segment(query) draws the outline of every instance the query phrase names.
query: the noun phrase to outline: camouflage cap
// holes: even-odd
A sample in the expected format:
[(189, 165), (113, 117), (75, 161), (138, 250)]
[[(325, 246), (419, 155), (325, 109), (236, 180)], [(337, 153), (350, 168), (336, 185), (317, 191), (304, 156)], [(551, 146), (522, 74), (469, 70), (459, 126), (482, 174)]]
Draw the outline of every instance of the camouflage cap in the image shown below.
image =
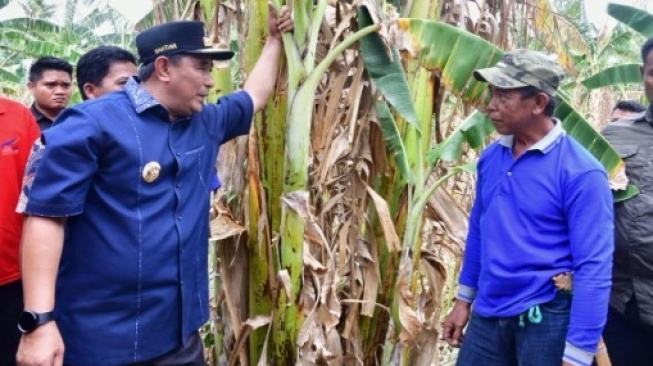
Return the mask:
[(543, 53), (522, 49), (518, 49), (506, 53), (494, 67), (479, 69), (474, 71), (474, 76), (477, 80), (488, 83), (496, 87), (506, 89), (520, 88), (527, 86), (533, 86), (552, 96), (556, 94), (556, 91), (563, 76), (564, 72), (559, 63)]

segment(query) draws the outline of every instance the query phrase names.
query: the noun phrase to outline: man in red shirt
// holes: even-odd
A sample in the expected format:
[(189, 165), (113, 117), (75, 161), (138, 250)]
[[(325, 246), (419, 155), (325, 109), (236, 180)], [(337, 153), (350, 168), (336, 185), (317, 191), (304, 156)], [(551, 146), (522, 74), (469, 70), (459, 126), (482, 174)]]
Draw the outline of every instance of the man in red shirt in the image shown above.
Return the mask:
[(30, 110), (21, 104), (4, 98), (0, 98), (0, 366), (16, 365), (16, 353), (20, 337), (16, 324), (23, 310), (22, 287), (19, 268), (19, 249), (23, 220), (23, 216), (15, 212), (22, 185), (25, 167), (33, 145), (40, 135), (39, 128)]

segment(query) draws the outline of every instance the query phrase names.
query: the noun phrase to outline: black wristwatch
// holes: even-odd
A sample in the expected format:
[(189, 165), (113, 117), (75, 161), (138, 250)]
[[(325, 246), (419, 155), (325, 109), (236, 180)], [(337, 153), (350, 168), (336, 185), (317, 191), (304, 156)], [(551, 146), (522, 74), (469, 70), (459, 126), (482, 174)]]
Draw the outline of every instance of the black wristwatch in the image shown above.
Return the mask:
[(18, 323), (18, 328), (21, 333), (26, 334), (30, 333), (40, 326), (54, 320), (54, 312), (38, 313), (33, 311), (25, 310), (20, 317)]

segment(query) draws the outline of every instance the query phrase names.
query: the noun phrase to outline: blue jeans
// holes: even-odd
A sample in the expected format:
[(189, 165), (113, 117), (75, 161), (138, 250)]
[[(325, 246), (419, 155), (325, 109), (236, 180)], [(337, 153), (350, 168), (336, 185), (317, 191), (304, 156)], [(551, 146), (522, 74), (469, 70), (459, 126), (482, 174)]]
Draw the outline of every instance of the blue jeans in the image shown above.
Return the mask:
[(558, 293), (552, 301), (539, 305), (541, 313), (541, 321), (537, 324), (530, 321), (526, 315), (520, 323), (520, 316), (501, 318), (491, 318), (483, 317), (473, 312), (464, 336), (456, 366), (561, 366), (565, 346), (571, 303), (571, 294), (565, 293)]

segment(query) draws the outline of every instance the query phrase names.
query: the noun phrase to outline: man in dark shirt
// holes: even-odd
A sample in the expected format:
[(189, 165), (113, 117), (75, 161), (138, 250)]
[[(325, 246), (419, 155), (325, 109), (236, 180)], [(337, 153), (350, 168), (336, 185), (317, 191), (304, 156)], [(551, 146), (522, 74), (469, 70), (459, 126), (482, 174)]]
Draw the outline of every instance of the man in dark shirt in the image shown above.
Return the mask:
[(31, 66), (29, 70), (29, 75), (28, 88), (33, 97), (34, 102), (30, 108), (42, 132), (50, 127), (54, 120), (59, 114), (68, 104), (70, 100), (72, 92), (72, 76), (73, 68), (71, 64), (62, 59), (54, 57), (43, 57), (36, 60)]
[(610, 122), (614, 122), (618, 120), (628, 118), (635, 114), (637, 114), (645, 111), (647, 109), (642, 104), (636, 101), (632, 100), (623, 100), (618, 102), (612, 110), (610, 118)]
[[(653, 107), (649, 106), (647, 110), (624, 119), (609, 123), (604, 129), (603, 134), (619, 153), (625, 163), (626, 174), (630, 182), (639, 188), (640, 193), (633, 198), (615, 204), (615, 248), (612, 286), (608, 319), (603, 335), (611, 361), (613, 366), (650, 366), (653, 362), (653, 162)], [(641, 52), (643, 64), (641, 69), (646, 97), (649, 101), (653, 101), (653, 37), (643, 45)]]

